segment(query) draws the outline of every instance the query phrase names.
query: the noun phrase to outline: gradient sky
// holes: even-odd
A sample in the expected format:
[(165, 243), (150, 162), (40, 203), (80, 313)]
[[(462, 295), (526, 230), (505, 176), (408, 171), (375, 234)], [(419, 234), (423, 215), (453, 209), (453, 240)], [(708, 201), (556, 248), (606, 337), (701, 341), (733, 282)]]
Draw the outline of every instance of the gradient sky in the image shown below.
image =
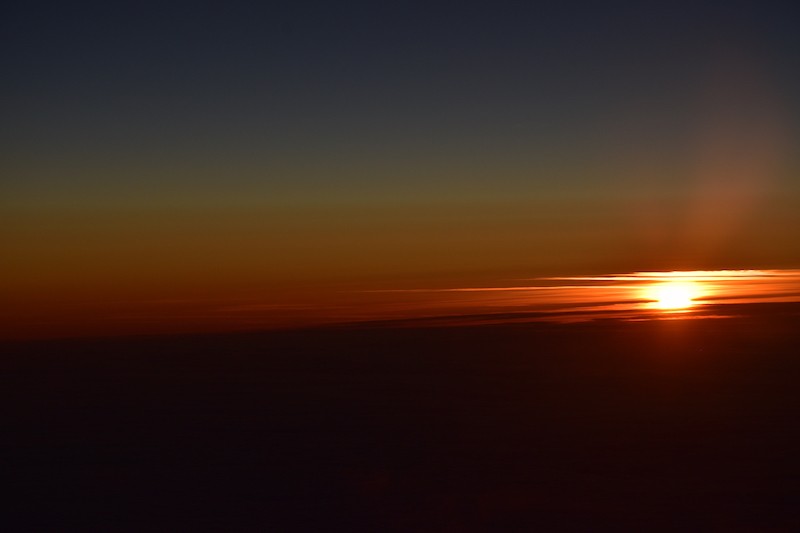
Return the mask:
[(174, 319), (187, 329), (202, 322), (197, 314), (170, 315), (164, 302), (226, 301), (278, 307), (326, 305), (341, 291), (482, 285), (504, 278), (670, 269), (789, 268), (800, 266), (800, 185), (796, 147), (800, 131), (799, 11), (789, 2), (759, 2), (385, 3), (327, 2), (246, 3), (193, 1), (156, 4), (116, 2), (14, 2), (2, 17), (3, 109), (0, 214), (6, 329), (16, 331), (151, 331)]

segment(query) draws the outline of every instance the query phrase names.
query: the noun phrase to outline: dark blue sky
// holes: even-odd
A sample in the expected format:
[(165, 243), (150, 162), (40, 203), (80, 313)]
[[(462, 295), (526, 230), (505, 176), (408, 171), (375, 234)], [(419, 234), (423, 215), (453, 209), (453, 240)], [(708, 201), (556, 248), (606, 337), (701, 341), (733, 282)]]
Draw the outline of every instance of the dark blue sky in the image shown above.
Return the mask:
[(710, 78), (721, 62), (751, 64), (790, 114), (796, 116), (798, 101), (796, 14), (787, 2), (705, 2), (439, 3), (267, 3), (187, 2), (158, 5), (114, 3), (17, 3), (4, 17), (6, 137), (13, 159), (80, 158), (123, 160), (146, 166), (203, 161), (208, 164), (293, 165), (302, 160), (328, 161), (333, 165), (373, 159), (413, 165), (433, 159), (481, 161), (512, 160), (528, 168), (543, 159), (581, 158), (614, 148), (615, 143), (659, 143), (669, 160), (689, 138)]

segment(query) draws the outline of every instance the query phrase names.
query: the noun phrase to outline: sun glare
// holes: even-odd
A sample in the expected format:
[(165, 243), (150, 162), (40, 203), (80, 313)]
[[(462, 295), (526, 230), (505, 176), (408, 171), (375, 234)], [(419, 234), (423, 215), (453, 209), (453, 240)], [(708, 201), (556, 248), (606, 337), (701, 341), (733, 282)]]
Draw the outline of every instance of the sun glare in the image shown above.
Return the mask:
[(658, 309), (667, 310), (677, 310), (689, 308), (694, 304), (694, 300), (698, 295), (698, 290), (695, 284), (690, 282), (663, 282), (653, 287), (649, 290), (648, 299), (653, 301), (653, 307)]

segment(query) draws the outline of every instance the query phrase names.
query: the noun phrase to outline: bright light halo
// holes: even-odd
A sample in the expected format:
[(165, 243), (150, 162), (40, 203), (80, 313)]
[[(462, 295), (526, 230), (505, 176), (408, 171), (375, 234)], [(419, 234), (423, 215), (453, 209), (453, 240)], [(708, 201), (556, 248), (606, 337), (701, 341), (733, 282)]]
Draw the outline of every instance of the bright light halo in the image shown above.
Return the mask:
[(664, 310), (677, 310), (689, 308), (694, 304), (694, 300), (698, 295), (698, 290), (694, 284), (687, 282), (665, 282), (657, 285), (652, 288), (649, 295), (649, 299), (653, 301), (653, 307)]

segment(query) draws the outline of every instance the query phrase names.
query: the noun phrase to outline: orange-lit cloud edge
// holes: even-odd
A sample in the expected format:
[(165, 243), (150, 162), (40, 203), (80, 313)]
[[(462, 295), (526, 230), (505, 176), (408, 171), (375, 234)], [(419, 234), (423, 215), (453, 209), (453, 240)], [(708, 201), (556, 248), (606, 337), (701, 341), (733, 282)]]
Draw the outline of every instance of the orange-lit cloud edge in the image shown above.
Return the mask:
[[(370, 292), (394, 294), (399, 302), (404, 296), (428, 294), (428, 298), (418, 298), (416, 310), (409, 304), (405, 318), (414, 323), (427, 322), (434, 324), (485, 324), (541, 321), (563, 323), (613, 319), (622, 321), (667, 320), (698, 318), (730, 318), (750, 314), (755, 308), (749, 304), (765, 304), (800, 303), (800, 269), (773, 270), (651, 271), (584, 276), (544, 277), (525, 279), (526, 285), (383, 290)], [(674, 306), (658, 301), (658, 287), (691, 285), (688, 304)]]
[[(800, 303), (800, 270), (742, 270), (639, 272), (585, 276), (525, 278), (525, 285), (387, 289), (342, 291), (321, 305), (310, 302), (300, 305), (279, 306), (273, 303), (254, 301), (219, 307), (214, 312), (234, 323), (254, 328), (271, 326), (278, 315), (290, 326), (347, 325), (420, 326), (503, 324), (534, 322), (566, 323), (605, 320), (625, 321), (728, 318), (746, 315), (757, 309), (752, 304)], [(691, 283), (695, 288), (690, 306), (682, 308), (661, 308), (653, 295), (652, 288), (671, 283)]]

